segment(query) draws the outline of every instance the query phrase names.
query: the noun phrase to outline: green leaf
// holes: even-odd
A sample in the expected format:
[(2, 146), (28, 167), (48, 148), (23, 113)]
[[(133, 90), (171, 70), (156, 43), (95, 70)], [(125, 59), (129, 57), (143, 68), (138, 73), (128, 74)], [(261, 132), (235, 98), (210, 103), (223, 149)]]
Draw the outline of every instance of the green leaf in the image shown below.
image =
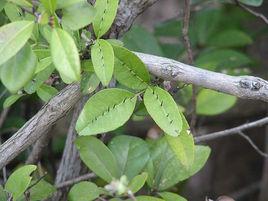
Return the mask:
[(186, 199), (174, 193), (168, 192), (160, 192), (162, 193), (157, 193), (166, 201), (187, 201)]
[(250, 6), (256, 6), (257, 7), (262, 5), (263, 1), (264, 0), (239, 0), (240, 2), (246, 4)]
[(130, 88), (138, 90), (147, 88), (150, 81), (150, 76), (148, 71), (144, 63), (133, 53), (126, 49), (122, 47), (117, 46), (113, 46), (116, 59), (115, 60), (115, 76), (116, 78), (121, 84), (126, 86)]
[(137, 198), (136, 196), (137, 201), (166, 201), (164, 200), (159, 198), (148, 196), (138, 196)]
[(75, 5), (76, 4), (83, 3), (81, 2), (85, 2), (88, 0), (57, 0), (57, 8), (60, 9), (70, 7)]
[(146, 172), (143, 173), (134, 177), (129, 184), (128, 188), (130, 189), (132, 193), (135, 193), (139, 191), (144, 185), (147, 179), (148, 175)]
[(30, 184), (32, 177), (29, 175), (34, 171), (35, 171), (37, 167), (34, 165), (27, 165), (18, 169), (10, 175), (5, 185), (5, 190), (7, 190), (12, 196), (14, 201), (16, 201), (25, 191)]
[(144, 103), (148, 112), (160, 128), (169, 135), (174, 136), (178, 136), (180, 133), (182, 129), (182, 119), (177, 105), (170, 94), (166, 91), (158, 87), (148, 87), (144, 95)]
[(30, 45), (26, 44), (18, 53), (2, 65), (0, 67), (0, 77), (2, 81), (2, 82), (11, 93), (15, 93), (16, 92), (24, 86), (32, 77), (34, 73), (36, 66), (37, 63), (37, 59), (30, 46)]
[(39, 98), (43, 100), (45, 102), (47, 102), (58, 93), (58, 90), (53, 87), (52, 87), (48, 85), (44, 84), (42, 85), (38, 88), (36, 92)]
[(17, 5), (10, 3), (6, 3), (6, 4), (4, 8), (5, 13), (8, 18), (11, 22), (19, 21), (23, 20), (23, 15), (22, 11)]
[(189, 130), (185, 129), (183, 129), (180, 134), (179, 136), (175, 137), (166, 135), (165, 137), (172, 151), (173, 151), (177, 158), (186, 169), (189, 169), (193, 163), (194, 159), (194, 140), (192, 135), (191, 135)]
[(35, 72), (35, 74), (36, 74), (42, 71), (48, 67), (52, 64), (52, 59), (51, 57), (47, 57), (42, 59), (38, 62)]
[(96, 0), (95, 6), (96, 10), (96, 15), (93, 22), (93, 28), (95, 33), (98, 38), (102, 37), (109, 29), (111, 26), (115, 18), (117, 12), (118, 4), (119, 0)]
[(157, 23), (154, 28), (156, 37), (157, 36), (172, 37), (180, 37), (182, 32), (182, 22), (176, 19), (172, 19), (163, 22)]
[(90, 4), (85, 1), (74, 5), (70, 7), (66, 7), (63, 11), (62, 23), (72, 30), (78, 30), (88, 25), (93, 21), (95, 14), (95, 9)]
[(17, 53), (25, 44), (30, 37), (33, 30), (34, 24), (34, 22), (30, 21), (16, 21), (18, 22), (13, 22), (9, 24), (5, 25), (0, 28), (0, 65), (4, 63), (12, 57), (17, 54)]
[(200, 146), (195, 146), (195, 157), (194, 162), (189, 172), (188, 178), (189, 177), (195, 174), (203, 168), (211, 152), (211, 149), (209, 147), (205, 146), (202, 146), (198, 145)]
[(7, 108), (14, 104), (17, 100), (23, 96), (23, 94), (14, 94), (16, 95), (12, 95), (5, 99), (4, 104), (3, 102), (3, 107), (6, 108)]
[(57, 0), (40, 0), (42, 4), (45, 8), (50, 14), (54, 14), (55, 10), (56, 10)]
[[(52, 185), (44, 180), (42, 180), (40, 181), (30, 189), (30, 200), (33, 201), (37, 201), (46, 199), (52, 196), (55, 191), (56, 193), (56, 188)], [(31, 181), (32, 184), (36, 182), (37, 181)]]
[(252, 39), (251, 38), (247, 33), (237, 30), (226, 30), (209, 39), (208, 44), (213, 46), (220, 47), (242, 47), (248, 45), (252, 43)]
[(76, 125), (76, 129), (80, 135), (93, 135), (105, 132), (111, 131), (121, 126), (129, 119), (132, 114), (134, 110), (137, 98), (134, 94), (125, 90), (119, 89), (105, 89), (92, 96), (85, 105), (79, 117)]
[(237, 98), (233, 96), (214, 91), (207, 89), (202, 89), (199, 93), (197, 97), (197, 113), (203, 115), (215, 115), (220, 114), (228, 110), (232, 107), (233, 107), (236, 102)]
[(243, 66), (247, 65), (251, 63), (251, 60), (244, 54), (234, 50), (224, 49), (222, 50), (217, 50), (207, 51), (205, 52), (200, 54), (195, 63), (198, 67), (201, 67), (206, 68), (210, 70), (221, 69), (228, 69), (230, 68)]
[(104, 180), (109, 183), (110, 182), (115, 178), (119, 178), (119, 175), (117, 163), (115, 158), (111, 151), (103, 144), (103, 142), (94, 137), (88, 136), (82, 136), (84, 137), (79, 137), (75, 142), (80, 154), (80, 156), (83, 162), (97, 175)]
[(79, 81), (80, 79), (80, 69), (81, 71), (79, 55), (77, 48), (73, 39), (66, 31), (59, 29), (54, 29), (52, 33), (51, 40), (51, 52), (52, 58), (56, 68), (59, 72), (61, 77), (65, 83), (69, 84), (75, 81)]
[(90, 201), (94, 200), (99, 197), (99, 190), (95, 183), (84, 181), (73, 186), (70, 191), (68, 195), (68, 200), (71, 201)]
[(96, 90), (97, 87), (99, 86), (100, 82), (99, 78), (97, 77), (95, 73), (91, 74), (93, 73), (84, 72), (82, 76), (81, 83), (80, 82), (82, 93), (85, 94), (89, 94)]
[(94, 68), (95, 72), (104, 86), (107, 86), (109, 83), (112, 77), (114, 69), (114, 52), (112, 46), (106, 41), (102, 39), (97, 39), (99, 40), (96, 40), (94, 45), (92, 46), (91, 51), (92, 61)]
[(26, 7), (31, 8), (32, 6), (32, 5), (29, 1), (25, 0), (7, 0), (7, 2), (10, 2), (22, 7), (25, 7), (28, 8)]
[[(2, 11), (5, 6), (6, 2), (5, 0), (3, 1), (1, 1), (0, 4), (0, 13)], [(0, 188), (1, 188), (1, 187), (0, 186)]]
[(210, 37), (218, 30), (219, 23), (222, 17), (222, 11), (219, 9), (208, 9), (204, 11), (204, 10), (198, 12), (194, 17), (193, 24), (189, 27), (193, 29), (194, 30), (190, 30), (192, 35), (193, 33), (197, 41), (200, 45), (205, 45)]
[(188, 178), (200, 170), (204, 165), (207, 160), (211, 150), (207, 147), (201, 146), (195, 146), (194, 162), (192, 163), (191, 167), (187, 169), (181, 164), (173, 150), (172, 150), (165, 137), (164, 137), (154, 142), (151, 146), (151, 158), (146, 168), (146, 172), (148, 172), (148, 177), (147, 182), (150, 187), (156, 189), (160, 191), (167, 189), (173, 186), (179, 182), (184, 180)]
[(8, 199), (8, 193), (4, 191), (3, 187), (0, 185), (0, 201), (7, 201)]
[(52, 65), (50, 65), (40, 72), (36, 74), (36, 76), (24, 86), (24, 90), (29, 94), (31, 94), (35, 93), (38, 88), (48, 79), (55, 69), (56, 68)]
[(156, 38), (153, 34), (149, 32), (144, 28), (140, 26), (133, 26), (130, 31), (129, 31), (124, 35), (123, 40), (125, 47), (133, 51), (147, 53), (160, 56), (163, 56), (163, 53), (161, 48)]
[(126, 175), (129, 180), (130, 180), (135, 176), (139, 174), (142, 171), (150, 157), (150, 154), (149, 149), (146, 142), (143, 140), (139, 138), (131, 136), (122, 135), (120, 136), (114, 137), (108, 145), (110, 149), (114, 155), (119, 165), (120, 176)]

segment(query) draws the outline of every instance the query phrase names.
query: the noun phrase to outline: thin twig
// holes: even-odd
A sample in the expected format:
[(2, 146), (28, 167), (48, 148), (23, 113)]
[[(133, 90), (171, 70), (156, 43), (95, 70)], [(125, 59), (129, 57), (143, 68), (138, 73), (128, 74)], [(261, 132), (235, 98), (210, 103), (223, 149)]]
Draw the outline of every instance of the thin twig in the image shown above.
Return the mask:
[(256, 127), (260, 127), (264, 125), (268, 124), (268, 117), (266, 117), (261, 119), (260, 119), (256, 121), (244, 124), (230, 129), (222, 130), (224, 131), (215, 132), (208, 134), (203, 135), (201, 136), (195, 137), (195, 142), (198, 143), (213, 140), (218, 138), (232, 135), (237, 134), (242, 131), (245, 130)]
[(63, 182), (57, 185), (56, 188), (58, 189), (70, 186), (79, 182), (91, 179), (96, 177), (97, 176), (93, 173), (89, 173), (84, 175), (83, 175), (73, 179)]
[(241, 130), (238, 134), (243, 137), (243, 138), (249, 142), (249, 143), (257, 152), (258, 153), (262, 156), (266, 158), (268, 158), (268, 154), (267, 154), (259, 149), (257, 145), (246, 135), (245, 135)]
[[(189, 34), (189, 25), (190, 21), (191, 7), (190, 0), (184, 0), (184, 6), (183, 21), (183, 25), (182, 32), (184, 44), (187, 51), (188, 63), (188, 64), (192, 65), (193, 63), (193, 54), (190, 41)], [(196, 109), (196, 105), (197, 87), (193, 85), (192, 86), (192, 108), (191, 123), (190, 123), (193, 134), (195, 132), (196, 118), (197, 120)]]
[(245, 5), (241, 3), (237, 0), (234, 0), (237, 5), (246, 11), (259, 18), (265, 23), (268, 24), (268, 18), (262, 14), (255, 11)]
[(28, 191), (33, 187), (38, 184), (41, 180), (45, 178), (47, 174), (47, 172), (45, 172), (44, 175), (43, 174), (40, 178), (27, 188), (27, 192)]

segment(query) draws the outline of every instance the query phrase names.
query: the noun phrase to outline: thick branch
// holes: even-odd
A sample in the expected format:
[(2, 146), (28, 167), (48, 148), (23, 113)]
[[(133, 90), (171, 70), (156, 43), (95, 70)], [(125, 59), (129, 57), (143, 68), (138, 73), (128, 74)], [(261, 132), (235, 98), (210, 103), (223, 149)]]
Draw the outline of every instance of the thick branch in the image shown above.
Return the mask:
[(20, 153), (32, 144), (51, 128), (54, 123), (65, 115), (81, 97), (80, 89), (78, 84), (73, 84), (68, 86), (64, 89), (56, 96), (51, 100), (34, 116), (17, 132), (0, 147), (0, 169), (7, 164)]
[[(262, 100), (268, 102), (268, 82), (260, 78), (249, 76), (232, 76), (201, 69), (191, 66), (166, 58), (140, 53), (136, 53), (141, 60), (147, 65), (150, 72), (154, 75), (167, 80), (179, 81), (207, 88), (236, 96), (241, 98), (256, 99)], [(78, 84), (73, 84), (68, 86), (63, 90), (47, 104), (14, 135), (0, 147), (0, 169), (38, 139), (59, 119), (66, 114), (81, 97), (80, 89)]]
[(251, 99), (260, 100), (268, 102), (268, 82), (265, 80), (257, 77), (249, 76), (232, 76), (214, 72), (198, 68), (178, 62), (174, 60), (156, 56), (140, 53), (135, 54), (147, 65), (149, 70), (152, 74), (162, 78), (168, 80), (178, 81), (199, 86), (210, 89), (229, 94), (233, 95), (240, 98), (247, 99)]

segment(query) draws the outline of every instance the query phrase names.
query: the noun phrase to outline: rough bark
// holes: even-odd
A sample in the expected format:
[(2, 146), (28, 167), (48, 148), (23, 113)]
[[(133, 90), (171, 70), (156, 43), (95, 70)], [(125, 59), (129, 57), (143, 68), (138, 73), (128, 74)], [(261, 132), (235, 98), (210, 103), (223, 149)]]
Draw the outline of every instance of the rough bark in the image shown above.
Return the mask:
[[(83, 97), (74, 109), (74, 110), (71, 122), (68, 132), (63, 155), (58, 169), (57, 171), (57, 175), (55, 181), (55, 185), (57, 186), (62, 183), (69, 180), (73, 179), (79, 176), (83, 171), (85, 169), (81, 160), (80, 161), (79, 153), (75, 146), (74, 142), (76, 138), (77, 134), (76, 130), (75, 129), (76, 122), (83, 107), (87, 99), (87, 97)], [(54, 201), (63, 200), (67, 200), (67, 193), (69, 189), (68, 187), (61, 189), (55, 193), (55, 195), (52, 200)]]

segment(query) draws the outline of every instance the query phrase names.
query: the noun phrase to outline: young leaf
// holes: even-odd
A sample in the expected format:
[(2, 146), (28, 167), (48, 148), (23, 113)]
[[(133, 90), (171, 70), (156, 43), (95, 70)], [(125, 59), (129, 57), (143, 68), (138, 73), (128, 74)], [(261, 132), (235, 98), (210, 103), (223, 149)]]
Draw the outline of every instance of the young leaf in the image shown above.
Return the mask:
[(57, 0), (41, 0), (42, 5), (44, 6), (47, 11), (51, 14), (54, 14), (55, 10), (56, 10)]
[(107, 86), (109, 83), (112, 77), (114, 69), (114, 54), (112, 46), (107, 42), (105, 40), (99, 39), (97, 40), (96, 40), (94, 45), (92, 46), (91, 51), (92, 61), (94, 68), (95, 72), (104, 86)]
[(149, 73), (145, 65), (136, 55), (125, 48), (118, 46), (113, 46), (116, 59), (115, 60), (115, 76), (116, 78), (121, 84), (133, 89), (139, 90), (147, 88), (150, 81), (150, 78)]
[(45, 102), (47, 102), (58, 93), (58, 90), (53, 87), (52, 87), (48, 85), (44, 84), (42, 85), (38, 88), (36, 92), (39, 98), (43, 100)]
[(130, 136), (122, 135), (120, 136), (114, 137), (108, 145), (110, 149), (114, 155), (119, 165), (120, 176), (126, 175), (129, 180), (130, 180), (141, 172), (150, 158), (150, 154), (149, 149), (146, 142), (139, 138)]
[(93, 22), (93, 28), (95, 33), (98, 38), (102, 37), (109, 29), (113, 22), (115, 18), (117, 12), (118, 4), (119, 0), (96, 0), (95, 6), (96, 10), (96, 15)]
[(137, 98), (134, 94), (125, 90), (119, 89), (105, 89), (92, 96), (85, 105), (79, 117), (76, 125), (76, 129), (80, 135), (93, 135), (105, 132), (111, 131), (121, 126), (129, 119), (132, 114), (134, 110)]
[(79, 81), (80, 79), (80, 68), (81, 70), (80, 63), (79, 54), (73, 38), (65, 31), (57, 28), (53, 30), (51, 38), (51, 52), (52, 58), (56, 68), (59, 72), (61, 77), (65, 83), (69, 84), (75, 81)]
[(110, 182), (115, 178), (119, 178), (118, 166), (113, 154), (112, 153), (103, 143), (103, 142), (94, 137), (88, 136), (82, 136), (84, 137), (79, 137), (75, 142), (80, 154), (80, 156), (83, 162), (97, 175), (104, 180), (109, 183)]
[[(30, 200), (33, 201), (37, 201), (46, 199), (53, 195), (54, 192), (56, 192), (56, 188), (52, 185), (44, 180), (42, 180), (40, 181), (30, 189)], [(31, 181), (32, 184), (36, 182), (37, 181)]]
[(29, 175), (34, 171), (35, 171), (37, 167), (34, 165), (27, 165), (18, 169), (14, 172), (11, 175), (8, 179), (5, 185), (5, 190), (7, 190), (12, 196), (14, 201), (16, 201), (25, 191), (30, 184), (32, 177)]
[(2, 82), (11, 93), (15, 93), (16, 92), (24, 86), (32, 77), (35, 71), (36, 65), (37, 63), (37, 59), (30, 46), (30, 45), (26, 44), (18, 53), (6, 62), (1, 66), (0, 67), (0, 77), (2, 81)]
[(174, 193), (168, 192), (160, 192), (162, 193), (157, 193), (166, 201), (187, 201), (186, 199)]
[(30, 21), (18, 21), (2, 26), (0, 29), (0, 65), (4, 63), (16, 54), (25, 44), (30, 37), (33, 30), (34, 24), (34, 22)]
[(17, 100), (23, 96), (23, 94), (18, 95), (20, 94), (17, 94), (9, 96), (7, 99), (6, 98), (3, 104), (3, 107), (6, 108), (7, 108), (14, 104)]
[(201, 93), (200, 91), (197, 97), (197, 112), (198, 114), (207, 115), (215, 115), (220, 114), (226, 111), (232, 107), (236, 102), (237, 98), (233, 96), (214, 91), (207, 89), (202, 89)]
[(182, 129), (182, 119), (177, 105), (170, 94), (166, 91), (158, 87), (148, 87), (144, 95), (144, 103), (148, 112), (161, 129), (169, 135), (174, 136), (178, 136), (180, 133)]
[(129, 186), (128, 186), (132, 193), (135, 193), (139, 191), (144, 185), (147, 179), (148, 175), (146, 172), (143, 173), (134, 177), (129, 184)]
[(68, 200), (71, 201), (90, 201), (94, 200), (99, 197), (99, 190), (95, 183), (84, 181), (73, 186), (70, 191), (68, 195)]
[(66, 7), (63, 11), (62, 23), (72, 30), (78, 30), (88, 25), (93, 21), (95, 13), (95, 9), (88, 3), (84, 1), (84, 2), (79, 3), (74, 5), (70, 7)]
[(240, 2), (246, 4), (250, 6), (256, 6), (257, 7), (262, 5), (263, 1), (264, 0), (239, 0)]

